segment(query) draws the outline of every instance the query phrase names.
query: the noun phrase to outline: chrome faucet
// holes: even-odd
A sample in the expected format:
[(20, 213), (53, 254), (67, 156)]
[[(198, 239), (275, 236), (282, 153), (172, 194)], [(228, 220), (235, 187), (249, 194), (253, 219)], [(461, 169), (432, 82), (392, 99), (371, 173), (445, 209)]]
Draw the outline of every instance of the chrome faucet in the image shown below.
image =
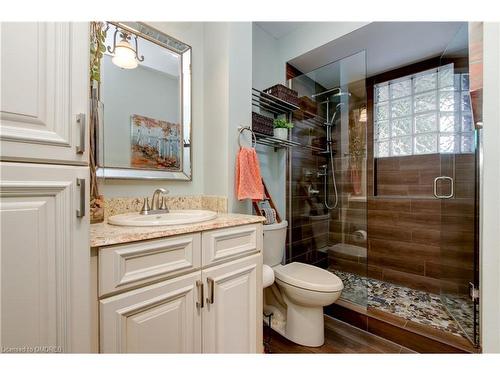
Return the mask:
[[(154, 191), (152, 198), (152, 210), (161, 210), (165, 209), (168, 211), (166, 207), (166, 203), (164, 202), (164, 198), (163, 194), (168, 194), (168, 190), (161, 188), (159, 188)], [(156, 200), (155, 202), (155, 198), (156, 196)], [(160, 202), (160, 198), (161, 196), (161, 200)]]
[(310, 197), (314, 195), (318, 195), (320, 193), (319, 190), (313, 189), (312, 185), (308, 185), (308, 196)]
[(168, 190), (161, 188), (157, 188), (152, 195), (151, 206), (149, 204), (149, 199), (146, 197), (144, 200), (143, 206), (140, 212), (141, 215), (148, 215), (153, 214), (168, 213), (169, 210), (166, 204), (166, 200), (164, 195), (168, 194), (169, 192)]

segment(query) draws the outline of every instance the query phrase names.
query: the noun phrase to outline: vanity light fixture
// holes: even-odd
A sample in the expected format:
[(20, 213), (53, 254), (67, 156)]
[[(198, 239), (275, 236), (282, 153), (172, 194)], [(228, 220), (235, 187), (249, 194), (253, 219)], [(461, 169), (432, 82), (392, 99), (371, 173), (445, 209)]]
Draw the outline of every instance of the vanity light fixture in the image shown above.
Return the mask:
[[(138, 44), (137, 37), (138, 36), (134, 35), (135, 43), (135, 50), (130, 43), (131, 38), (131, 34), (122, 30), (116, 28), (113, 39), (113, 49), (109, 45), (107, 48), (109, 53), (113, 54), (112, 62), (119, 67), (125, 69), (133, 69), (137, 67), (140, 60), (140, 62), (144, 61), (144, 56), (139, 57), (138, 52)], [(118, 43), (116, 41), (118, 32), (121, 39)]]

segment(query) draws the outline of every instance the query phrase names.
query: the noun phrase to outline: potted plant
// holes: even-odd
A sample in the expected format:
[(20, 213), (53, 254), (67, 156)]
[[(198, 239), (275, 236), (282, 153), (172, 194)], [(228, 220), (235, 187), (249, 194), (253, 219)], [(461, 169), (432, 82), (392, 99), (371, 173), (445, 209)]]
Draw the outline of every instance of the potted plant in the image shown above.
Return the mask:
[(274, 127), (274, 137), (279, 139), (286, 140), (288, 139), (288, 130), (293, 128), (293, 124), (292, 123), (287, 121), (286, 119), (281, 118), (279, 119), (275, 119), (273, 123)]

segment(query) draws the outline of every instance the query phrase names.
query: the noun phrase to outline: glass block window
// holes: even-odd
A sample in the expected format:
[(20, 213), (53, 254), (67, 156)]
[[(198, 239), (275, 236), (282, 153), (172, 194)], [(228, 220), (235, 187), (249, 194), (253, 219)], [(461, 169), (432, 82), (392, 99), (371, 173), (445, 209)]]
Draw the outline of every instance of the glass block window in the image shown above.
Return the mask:
[(455, 74), (453, 63), (445, 66), (418, 73), (375, 85), (374, 90), (374, 146), (375, 157), (380, 158), (384, 157), (440, 153), (474, 153), (474, 144), (471, 103), (469, 92), (469, 78), (467, 73)]

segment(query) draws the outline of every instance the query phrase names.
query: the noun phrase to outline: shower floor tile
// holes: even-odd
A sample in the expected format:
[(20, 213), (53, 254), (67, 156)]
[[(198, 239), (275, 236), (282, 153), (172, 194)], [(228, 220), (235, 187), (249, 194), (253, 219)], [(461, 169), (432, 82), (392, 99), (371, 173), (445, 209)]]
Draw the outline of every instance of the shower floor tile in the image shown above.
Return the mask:
[[(369, 278), (356, 275), (351, 273), (331, 269), (329, 270), (342, 279), (344, 286), (341, 298), (352, 303), (377, 309), (390, 313), (402, 318), (447, 332), (457, 336), (466, 337), (458, 324), (448, 313), (443, 303), (438, 295), (417, 290)], [(470, 309), (460, 309), (461, 314), (460, 321), (472, 323), (473, 320)], [(463, 329), (470, 333), (471, 326), (464, 326)], [(456, 301), (457, 304), (464, 303), (461, 301)]]

